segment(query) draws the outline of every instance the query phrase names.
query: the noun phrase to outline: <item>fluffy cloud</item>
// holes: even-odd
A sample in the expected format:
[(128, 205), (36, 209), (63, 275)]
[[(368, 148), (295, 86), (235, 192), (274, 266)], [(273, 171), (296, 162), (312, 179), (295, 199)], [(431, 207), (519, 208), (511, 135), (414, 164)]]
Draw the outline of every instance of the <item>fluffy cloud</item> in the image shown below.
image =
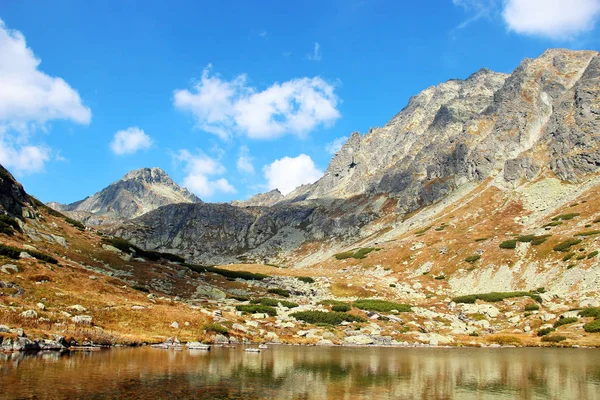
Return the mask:
[(183, 185), (200, 197), (210, 197), (217, 193), (236, 193), (235, 189), (226, 179), (222, 178), (211, 180), (208, 176), (215, 175), (219, 175), (225, 173), (226, 169), (220, 162), (202, 153), (195, 155), (186, 150), (181, 150), (176, 156), (176, 160), (184, 163), (184, 169), (187, 174), (183, 181)]
[(45, 146), (31, 144), (32, 134), (38, 127), (46, 131), (45, 123), (52, 120), (67, 120), (88, 125), (92, 117), (90, 109), (83, 105), (79, 94), (61, 78), (49, 76), (38, 69), (41, 62), (27, 45), (22, 32), (8, 29), (2, 20), (0, 21), (0, 163), (11, 169), (18, 175), (43, 171), (45, 163), (52, 159), (52, 150)]
[(131, 127), (125, 130), (121, 130), (116, 132), (112, 141), (110, 147), (114, 154), (121, 155), (132, 154), (140, 150), (150, 148), (153, 142), (151, 138), (141, 129), (137, 127)]
[(300, 185), (312, 183), (318, 180), (324, 173), (316, 167), (311, 157), (305, 154), (301, 154), (295, 158), (287, 157), (276, 160), (272, 163), (264, 167), (264, 174), (267, 184), (269, 190), (278, 189), (281, 193), (285, 195), (291, 192)]
[(348, 139), (347, 135), (342, 137), (339, 137), (335, 139), (331, 142), (326, 144), (325, 149), (329, 154), (333, 155), (337, 153)]
[(509, 29), (517, 33), (547, 37), (554, 39), (570, 39), (585, 31), (592, 29), (600, 13), (600, 0), (507, 0), (502, 15)]
[(255, 170), (252, 162), (253, 158), (250, 156), (248, 146), (241, 146), (239, 156), (237, 160), (237, 167), (238, 171), (243, 173), (250, 174), (254, 174)]
[(200, 129), (217, 135), (223, 139), (229, 139), (233, 133), (244, 134), (253, 139), (269, 139), (287, 134), (304, 135), (321, 125), (330, 126), (341, 116), (337, 108), (338, 99), (334, 92), (334, 87), (319, 77), (295, 79), (281, 83), (276, 83), (261, 91), (247, 85), (247, 75), (240, 75), (230, 81), (223, 80), (218, 76), (210, 76), (210, 64), (203, 72), (202, 77), (191, 90), (183, 89), (174, 91), (174, 104), (176, 108), (191, 112)]
[(319, 61), (321, 60), (321, 56), (320, 45), (318, 42), (315, 42), (313, 52), (312, 54), (307, 55), (307, 58), (312, 61)]

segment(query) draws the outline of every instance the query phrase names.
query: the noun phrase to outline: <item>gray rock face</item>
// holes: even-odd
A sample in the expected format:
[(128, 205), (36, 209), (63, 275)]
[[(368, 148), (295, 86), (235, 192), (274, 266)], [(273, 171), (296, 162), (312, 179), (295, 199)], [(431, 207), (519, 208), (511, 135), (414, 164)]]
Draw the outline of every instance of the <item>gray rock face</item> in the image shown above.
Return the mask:
[(136, 217), (162, 206), (175, 203), (196, 203), (202, 201), (183, 187), (178, 186), (161, 168), (145, 168), (132, 171), (127, 174), (120, 180), (113, 183), (101, 191), (83, 200), (66, 205), (53, 202), (47, 204), (57, 210), (68, 214), (72, 217), (92, 225), (117, 222)]
[[(119, 228), (118, 233), (143, 247), (179, 253), (194, 260), (215, 263), (288, 254), (306, 242), (328, 239), (340, 241), (357, 236), (371, 222), (390, 213), (397, 218), (439, 200), (464, 184), (498, 176), (515, 185), (550, 171), (563, 180), (578, 182), (600, 167), (600, 72), (600, 54), (595, 51), (576, 51), (552, 49), (535, 59), (526, 59), (509, 75), (483, 69), (463, 80), (455, 79), (427, 89), (410, 99), (407, 106), (382, 127), (373, 129), (362, 135), (355, 131), (332, 159), (323, 177), (312, 185), (303, 185), (282, 199), (264, 194), (255, 204), (277, 200), (276, 204), (268, 207), (234, 207), (214, 204), (172, 205), (155, 210)], [(382, 207), (387, 200), (392, 206)]]
[(32, 206), (32, 202), (30, 198), (24, 190), (21, 184), (17, 182), (11, 174), (0, 164), (0, 210), (5, 211), (0, 213), (2, 214), (6, 213), (19, 218), (25, 214), (24, 211), (28, 210), (27, 206)]
[(275, 189), (268, 192), (255, 195), (248, 199), (243, 201), (232, 201), (230, 204), (234, 206), (241, 207), (271, 206), (281, 201), (284, 197), (278, 189)]

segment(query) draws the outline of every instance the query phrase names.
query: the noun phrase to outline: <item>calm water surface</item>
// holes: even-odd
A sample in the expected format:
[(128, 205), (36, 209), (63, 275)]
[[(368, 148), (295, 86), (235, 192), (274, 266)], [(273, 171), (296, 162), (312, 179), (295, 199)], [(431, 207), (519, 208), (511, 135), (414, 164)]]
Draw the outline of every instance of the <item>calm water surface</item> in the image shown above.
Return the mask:
[(0, 399), (115, 399), (348, 399), (600, 399), (600, 350), (584, 349), (449, 349), (331, 348), (274, 346), (260, 354), (245, 353), (242, 348), (214, 348), (210, 352), (165, 350), (146, 348), (109, 350), (94, 352), (76, 352), (64, 355), (49, 353), (34, 356), (20, 354), (0, 355)]

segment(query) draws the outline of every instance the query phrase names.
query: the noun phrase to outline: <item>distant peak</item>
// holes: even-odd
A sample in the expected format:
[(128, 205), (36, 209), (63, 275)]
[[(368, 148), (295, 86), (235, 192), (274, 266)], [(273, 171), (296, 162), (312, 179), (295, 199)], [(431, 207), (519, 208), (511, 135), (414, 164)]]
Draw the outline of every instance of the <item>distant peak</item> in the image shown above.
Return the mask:
[(122, 179), (123, 181), (128, 180), (141, 180), (151, 182), (164, 181), (162, 180), (168, 179), (170, 180), (169, 176), (161, 168), (155, 167), (150, 168), (144, 168), (133, 170), (127, 173)]

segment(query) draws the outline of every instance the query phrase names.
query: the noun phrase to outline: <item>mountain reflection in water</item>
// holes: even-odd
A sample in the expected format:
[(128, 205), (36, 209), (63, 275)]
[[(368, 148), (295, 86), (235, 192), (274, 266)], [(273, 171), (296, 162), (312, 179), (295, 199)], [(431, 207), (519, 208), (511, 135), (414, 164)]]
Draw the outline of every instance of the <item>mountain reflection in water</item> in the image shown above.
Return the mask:
[(256, 354), (243, 352), (243, 348), (213, 348), (210, 352), (161, 350), (148, 348), (117, 349), (93, 352), (77, 352), (62, 355), (55, 353), (28, 355), (17, 353), (0, 356), (0, 398), (70, 399), (75, 398), (98, 399), (177, 399), (181, 398), (230, 399), (523, 399), (600, 399), (600, 349), (427, 349), (395, 348), (330, 348), (287, 346), (272, 346), (269, 350)]

